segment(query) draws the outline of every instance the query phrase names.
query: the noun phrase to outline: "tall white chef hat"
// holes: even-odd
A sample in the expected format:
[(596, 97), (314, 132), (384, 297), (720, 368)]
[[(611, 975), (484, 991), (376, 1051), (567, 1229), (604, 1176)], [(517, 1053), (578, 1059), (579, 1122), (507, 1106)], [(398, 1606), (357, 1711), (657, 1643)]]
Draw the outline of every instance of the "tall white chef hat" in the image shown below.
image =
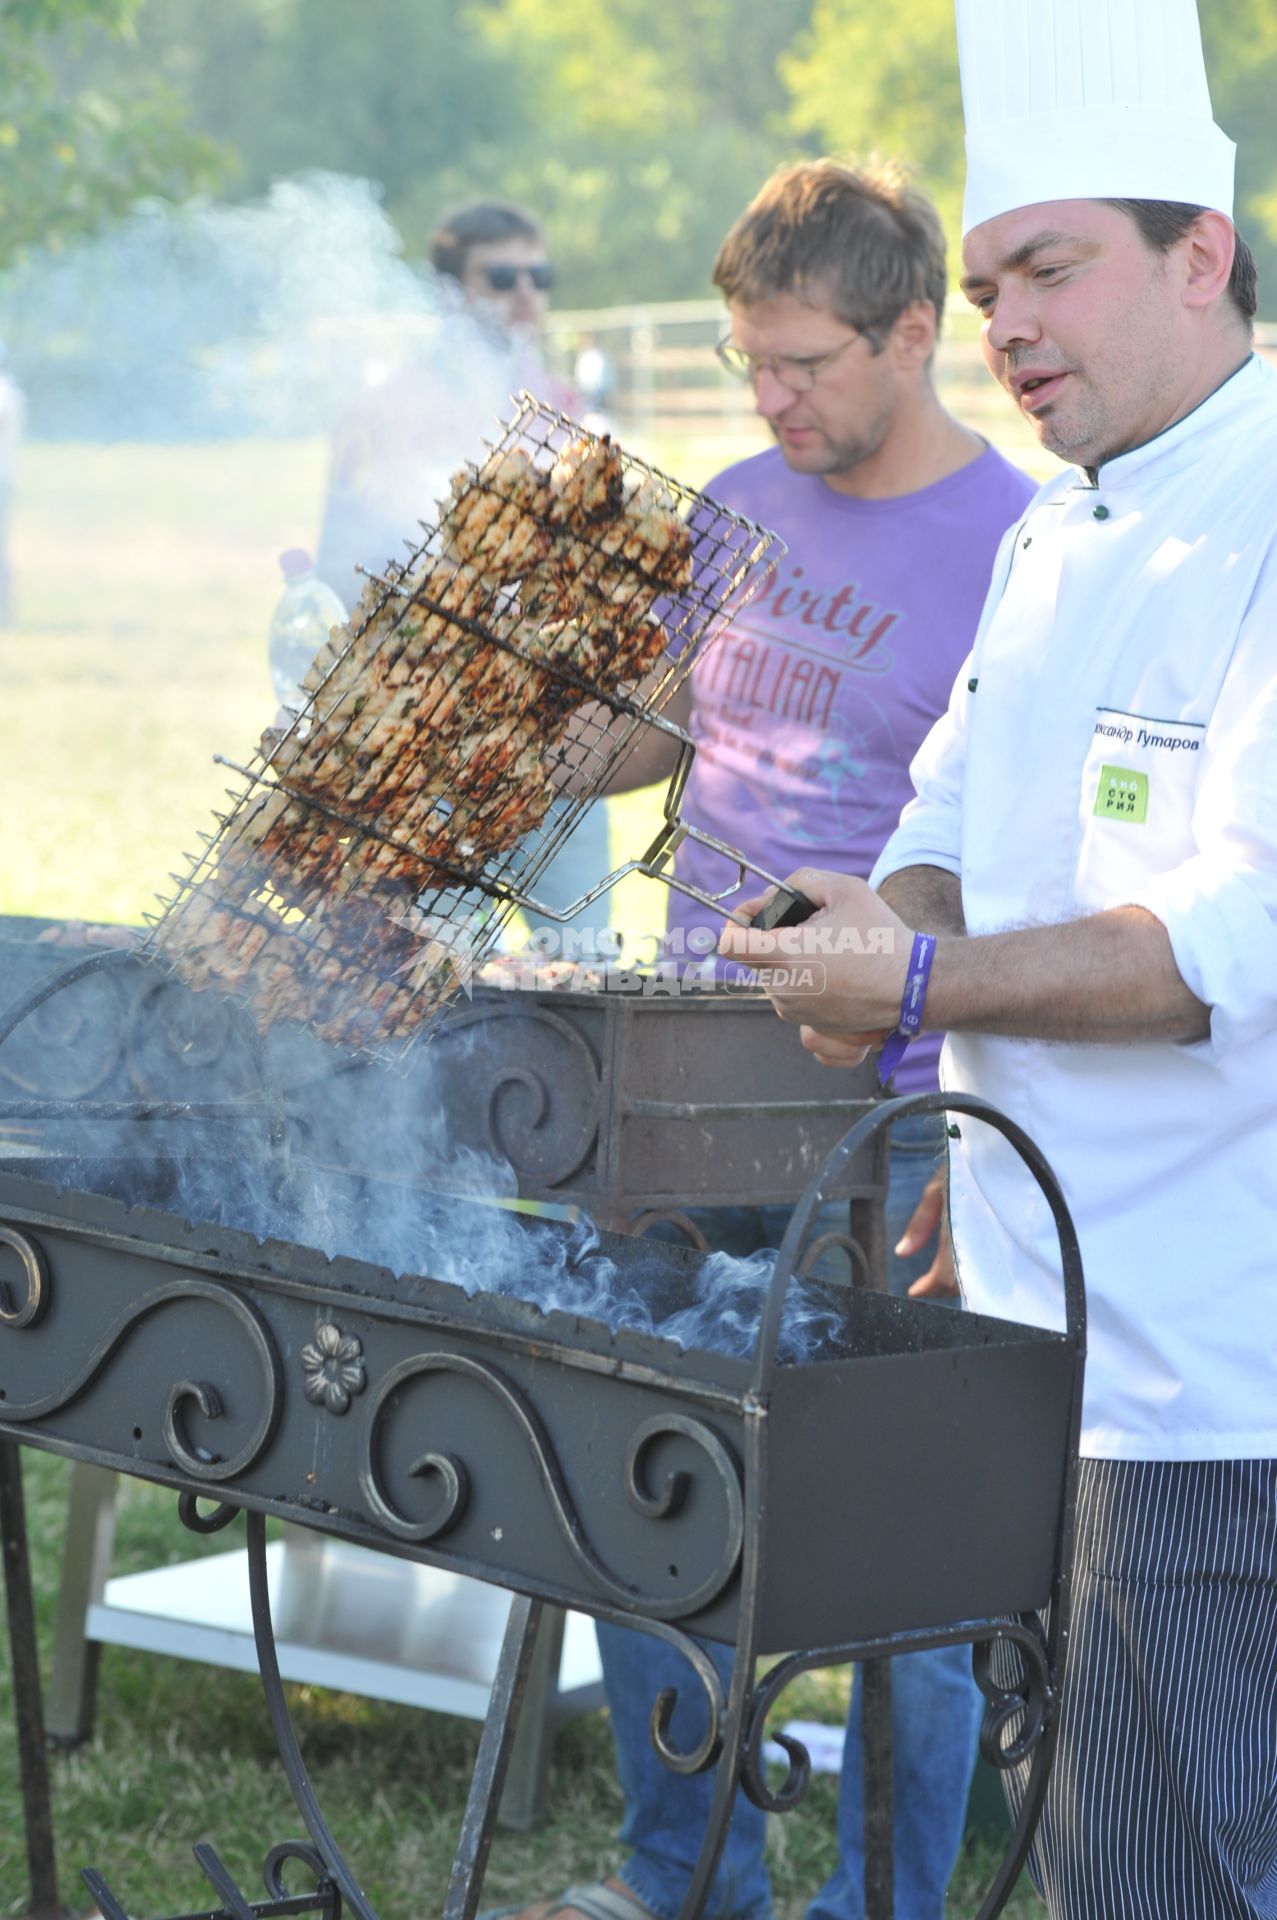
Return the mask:
[(963, 232), (1016, 207), (1073, 198), (1136, 198), (1178, 201), (1232, 214), (1235, 147), (1213, 120), (1195, 0), (955, 0), (966, 132), (967, 172)]

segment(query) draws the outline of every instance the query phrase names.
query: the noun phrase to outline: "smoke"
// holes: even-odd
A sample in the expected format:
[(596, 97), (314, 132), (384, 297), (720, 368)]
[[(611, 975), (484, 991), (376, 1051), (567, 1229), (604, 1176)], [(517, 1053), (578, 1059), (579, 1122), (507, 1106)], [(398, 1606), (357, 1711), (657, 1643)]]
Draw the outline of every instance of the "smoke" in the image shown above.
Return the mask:
[[(108, 1138), (88, 1119), (71, 1135), (73, 1106), (57, 1127), (66, 1156), (30, 1169), (66, 1188), (109, 1194), (205, 1225), (226, 1227), (389, 1270), (400, 1278), (450, 1284), (470, 1295), (496, 1293), (620, 1331), (659, 1336), (687, 1350), (710, 1350), (745, 1358), (752, 1355), (776, 1260), (771, 1250), (743, 1260), (717, 1251), (701, 1257), (655, 1240), (602, 1236), (588, 1217), (548, 1217), (515, 1208), (519, 1182), (510, 1162), (461, 1138), (449, 1092), (470, 1072), (488, 1086), (493, 1066), (479, 1051), (488, 1043), (479, 1028), (459, 1038), (445, 1071), (428, 1044), (417, 1051), (412, 1075), (335, 1064), (330, 1051), (296, 1033), (273, 1034), (260, 1060), (275, 1081), (274, 1095), (248, 1109), (230, 1132), (213, 1137), (187, 1119), (138, 1121)], [(794, 1280), (787, 1289), (779, 1345), (783, 1362), (809, 1360), (836, 1338), (843, 1318), (834, 1292)]]
[[(338, 1076), (324, 1083), (309, 1106), (324, 1117), (286, 1152), (277, 1141), (231, 1162), (184, 1161), (169, 1208), (193, 1219), (249, 1229), (261, 1239), (278, 1239), (387, 1268), (395, 1274), (454, 1285), (469, 1294), (514, 1296), (539, 1308), (673, 1341), (685, 1350), (712, 1350), (744, 1358), (752, 1354), (775, 1265), (774, 1249), (743, 1259), (719, 1252), (687, 1259), (657, 1241), (622, 1242), (624, 1253), (614, 1256), (588, 1216), (550, 1221), (512, 1208), (519, 1182), (510, 1163), (453, 1139), (446, 1098), (440, 1098), (426, 1046), (423, 1068), (406, 1081), (371, 1068), (363, 1078)], [(787, 1290), (779, 1341), (782, 1362), (807, 1360), (836, 1335), (842, 1318), (827, 1292), (793, 1280)], [(372, 1177), (353, 1179), (348, 1171), (353, 1153)]]
[(319, 172), (279, 181), (259, 204), (235, 206), (198, 198), (186, 204), (143, 203), (127, 219), (59, 253), (34, 254), (0, 279), (0, 329), (12, 371), (29, 399), (31, 433), (44, 438), (175, 441), (250, 435), (292, 436), (325, 430), (364, 388), (407, 359), (446, 354), (449, 377), (472, 389), (476, 415), (486, 422), (502, 409), (516, 370), (511, 346), (461, 314), (426, 267), (409, 265), (373, 182)]
[[(661, 1336), (686, 1350), (710, 1350), (745, 1358), (752, 1355), (776, 1260), (774, 1249), (743, 1259), (719, 1251), (685, 1260), (657, 1242), (635, 1241), (622, 1258), (614, 1258), (588, 1217), (552, 1225), (500, 1206), (419, 1193), (390, 1202), (382, 1185), (348, 1197), (331, 1182), (316, 1184), (309, 1203), (294, 1211), (299, 1194), (294, 1184), (285, 1235), (327, 1253), (369, 1260), (398, 1274), (452, 1284), (467, 1293), (511, 1296), (551, 1312), (600, 1323), (612, 1330)], [(786, 1294), (778, 1351), (782, 1363), (808, 1360), (835, 1337), (843, 1319), (826, 1292), (792, 1280)], [(271, 1234), (285, 1223), (276, 1215)]]

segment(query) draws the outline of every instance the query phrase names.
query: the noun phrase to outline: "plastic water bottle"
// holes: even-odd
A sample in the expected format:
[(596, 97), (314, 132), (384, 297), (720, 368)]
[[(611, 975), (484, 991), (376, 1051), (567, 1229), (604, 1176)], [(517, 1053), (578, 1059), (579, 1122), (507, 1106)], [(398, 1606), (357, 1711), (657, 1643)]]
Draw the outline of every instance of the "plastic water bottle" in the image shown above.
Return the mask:
[(269, 662), (275, 697), (292, 715), (298, 712), (308, 698), (301, 684), (334, 625), (344, 623), (348, 612), (335, 592), (317, 576), (312, 559), (305, 550), (294, 548), (281, 553), (279, 561), (286, 585), (273, 613), (268, 631)]

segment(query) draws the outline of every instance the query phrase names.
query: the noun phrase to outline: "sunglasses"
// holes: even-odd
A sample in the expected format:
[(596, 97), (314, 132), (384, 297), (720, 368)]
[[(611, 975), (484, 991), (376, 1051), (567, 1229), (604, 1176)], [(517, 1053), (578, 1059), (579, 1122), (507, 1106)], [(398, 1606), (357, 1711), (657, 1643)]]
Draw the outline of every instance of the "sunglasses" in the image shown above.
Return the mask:
[(529, 265), (487, 264), (480, 269), (491, 290), (497, 293), (505, 293), (514, 290), (521, 276), (527, 275), (535, 289), (539, 291), (548, 291), (554, 284), (555, 273), (553, 265), (547, 261)]

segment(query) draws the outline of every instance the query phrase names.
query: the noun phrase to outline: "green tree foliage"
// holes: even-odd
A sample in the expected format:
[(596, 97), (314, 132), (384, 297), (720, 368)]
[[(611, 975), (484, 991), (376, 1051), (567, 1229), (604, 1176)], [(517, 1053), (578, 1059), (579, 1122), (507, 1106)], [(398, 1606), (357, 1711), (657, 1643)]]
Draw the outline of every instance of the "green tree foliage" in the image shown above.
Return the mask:
[(1260, 273), (1261, 310), (1277, 315), (1277, 124), (1272, 106), (1277, 95), (1277, 11), (1270, 0), (1199, 0), (1205, 49), (1216, 117), (1238, 145), (1236, 214), (1239, 226), (1256, 255)]
[(138, 24), (136, 57), (183, 89), (194, 123), (237, 154), (236, 190), (245, 197), (257, 196), (280, 176), (317, 168), (380, 182), (410, 245), (416, 245), (444, 202), (459, 192), (494, 190), (510, 161), (534, 137), (536, 103), (527, 99), (522, 76), (462, 23), (457, 0), (257, 0), (226, 0), (196, 9), (189, 0), (151, 0)]
[[(253, 199), (278, 176), (316, 167), (376, 180), (412, 256), (447, 205), (473, 195), (506, 195), (528, 201), (547, 221), (561, 273), (560, 302), (581, 305), (701, 296), (723, 232), (773, 167), (803, 153), (888, 153), (911, 160), (957, 241), (962, 177), (961, 117), (952, 0), (920, 0), (890, 11), (874, 0), (605, 0), (160, 0), (0, 0), (0, 251), (91, 223), (141, 192), (177, 195), (209, 176), (217, 151), (235, 155), (232, 191)], [(1277, 11), (1272, 0), (1199, 0), (1218, 118), (1240, 143), (1239, 215), (1277, 309)], [(43, 58), (53, 28), (56, 58)]]
[(553, 236), (563, 303), (581, 304), (705, 295), (711, 262), (725, 228), (770, 169), (796, 147), (777, 59), (810, 11), (810, 0), (769, 0), (742, 31), (738, 0), (608, 0), (326, 0), (226, 0), (196, 10), (189, 0), (151, 0), (138, 20), (135, 52), (100, 44), (97, 57), (117, 69), (133, 58), (183, 90), (194, 125), (238, 154), (237, 192), (256, 196), (278, 175), (318, 167), (374, 179), (413, 255), (448, 204), (477, 194), (521, 198), (544, 218)]
[(779, 56), (809, 12), (810, 0), (774, 0), (744, 16), (736, 0), (612, 1), (605, 8), (589, 0), (470, 0), (461, 15), (479, 37), (521, 74), (535, 104), (535, 137), (518, 157), (508, 177), (511, 187), (546, 214), (564, 270), (566, 300), (581, 303), (705, 296), (714, 257), (725, 230), (766, 175), (797, 143), (786, 124), (787, 98), (778, 70)]
[[(911, 160), (944, 215), (956, 260), (963, 180), (962, 126), (953, 0), (917, 0), (888, 16), (869, 0), (814, 0), (808, 22), (782, 57), (781, 69), (791, 95), (789, 122), (795, 133), (832, 152), (870, 147)], [(1216, 117), (1239, 146), (1237, 219), (1258, 259), (1267, 312), (1277, 311), (1277, 124), (1272, 113), (1277, 86), (1277, 11), (1270, 0), (1197, 0)]]
[(89, 29), (121, 39), (131, 34), (142, 0), (8, 0), (0, 9), (0, 266), (36, 246), (58, 246), (70, 235), (90, 229), (147, 196), (181, 197), (218, 181), (223, 161), (212, 141), (189, 130), (180, 97), (156, 77), (138, 72), (122, 90), (93, 83), (66, 86), (48, 55), (49, 37), (60, 34), (64, 41)]
[(911, 6), (893, 13), (886, 27), (882, 11), (863, 0), (815, 0), (808, 24), (781, 57), (781, 70), (790, 94), (790, 125), (824, 152), (864, 154), (873, 152), (907, 160), (917, 169), (919, 183), (936, 200), (952, 235), (959, 229), (963, 173), (961, 113), (953, 0), (911, 0)]

